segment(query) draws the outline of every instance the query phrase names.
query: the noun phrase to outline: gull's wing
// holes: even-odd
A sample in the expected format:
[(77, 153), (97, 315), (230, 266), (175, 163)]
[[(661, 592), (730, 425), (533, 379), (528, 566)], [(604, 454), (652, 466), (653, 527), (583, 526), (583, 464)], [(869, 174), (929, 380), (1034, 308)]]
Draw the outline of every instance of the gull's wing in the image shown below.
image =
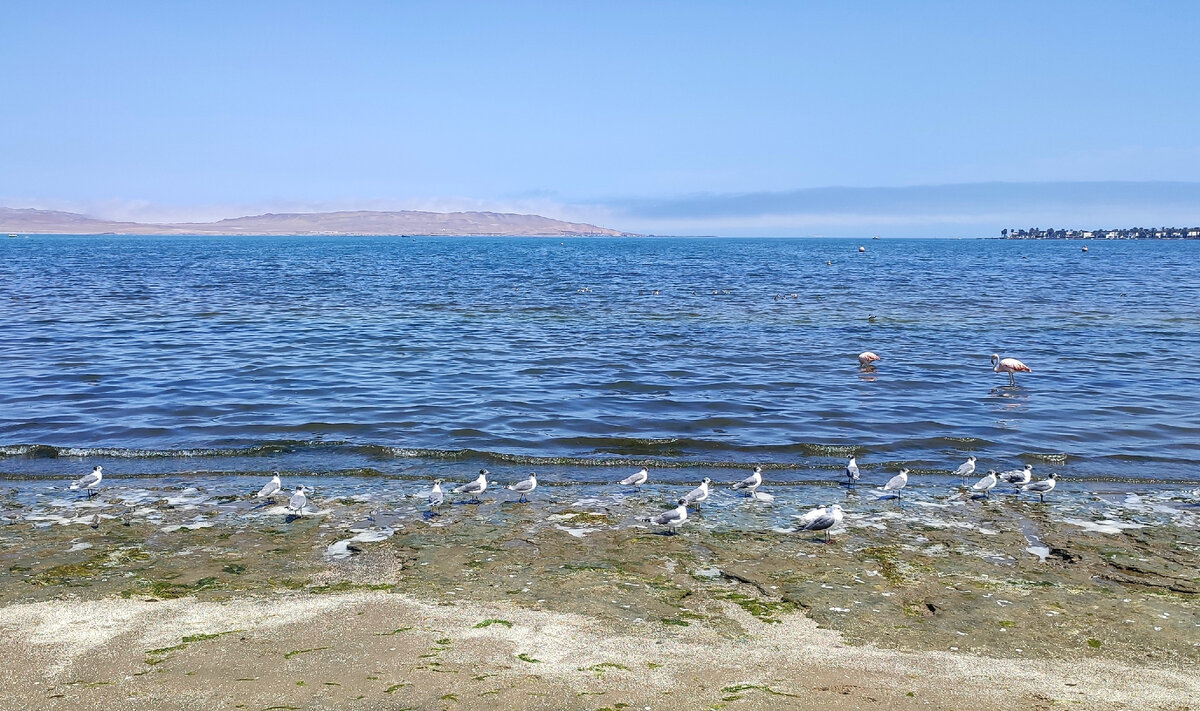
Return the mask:
[(824, 515), (818, 517), (804, 525), (802, 530), (823, 530), (832, 527), (836, 522), (834, 516), (829, 513), (825, 513)]

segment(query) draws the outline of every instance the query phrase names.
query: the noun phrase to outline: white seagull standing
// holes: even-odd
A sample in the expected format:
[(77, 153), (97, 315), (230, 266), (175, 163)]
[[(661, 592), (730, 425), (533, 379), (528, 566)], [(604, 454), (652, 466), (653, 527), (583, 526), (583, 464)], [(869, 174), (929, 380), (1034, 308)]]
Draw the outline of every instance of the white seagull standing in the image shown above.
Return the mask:
[(900, 473), (892, 478), (884, 485), (883, 489), (885, 492), (890, 491), (895, 491), (897, 500), (899, 499), (901, 490), (905, 487), (908, 481), (909, 469), (902, 469)]
[(1012, 470), (1004, 472), (998, 475), (999, 480), (1012, 485), (1018, 489), (1022, 486), (1029, 483), (1031, 479), (1032, 469), (1032, 465), (1026, 464), (1022, 470)]
[(433, 487), (428, 496), (428, 502), (432, 510), (435, 510), (443, 504), (444, 500), (444, 491), (441, 489), (442, 479), (435, 479)]
[(853, 486), (857, 483), (860, 477), (860, 472), (855, 457), (852, 453), (849, 457), (849, 461), (845, 469), (845, 473), (848, 480), (848, 485)]
[(537, 485), (536, 473), (530, 473), (528, 479), (511, 484), (506, 488), (520, 494), (519, 502), (528, 502), (527, 495), (533, 492)]
[(84, 489), (90, 499), (94, 490), (97, 489), (103, 478), (101, 465), (96, 465), (91, 472), (80, 479), (71, 483), (69, 490), (74, 490)]
[(754, 492), (762, 483), (762, 467), (756, 466), (750, 476), (738, 482), (731, 485), (731, 489), (736, 490), (749, 489), (752, 497)]
[(1007, 373), (1010, 377), (1010, 386), (1015, 386), (1014, 372), (1032, 372), (1030, 368), (1022, 362), (1014, 358), (1003, 358), (1002, 360), (998, 354), (991, 355), (991, 362), (993, 365), (993, 371), (999, 373)]
[(669, 533), (675, 534), (678, 528), (684, 524), (688, 518), (687, 508), (688, 504), (686, 498), (679, 500), (676, 508), (658, 515), (643, 518), (642, 520), (647, 521), (655, 525), (662, 525), (667, 526)]
[(256, 498), (265, 498), (274, 497), (281, 489), (281, 482), (278, 472), (274, 472), (271, 480), (262, 487), (256, 495)]
[(1040, 499), (1043, 503), (1045, 494), (1050, 492), (1055, 488), (1056, 482), (1056, 474), (1050, 473), (1047, 479), (1022, 486), (1021, 491), (1039, 494)]
[(305, 494), (303, 486), (298, 486), (290, 498), (289, 503), (289, 509), (296, 511), (299, 516), (303, 516), (304, 510), (307, 504), (307, 498)]
[(976, 457), (972, 455), (968, 457), (967, 461), (962, 464), (954, 471), (954, 475), (960, 477), (963, 486), (965, 486), (967, 478), (973, 474), (975, 470)]
[(641, 486), (648, 480), (648, 468), (642, 468), (641, 470), (627, 477), (619, 482), (620, 485), (627, 486), (633, 486), (639, 491), (641, 490)]
[(997, 473), (993, 470), (989, 470), (986, 476), (972, 486), (972, 490), (977, 492), (982, 491), (986, 497), (990, 497), (990, 490), (996, 486), (998, 482), (997, 477)]
[(828, 513), (827, 507), (823, 506), (814, 509), (801, 516), (797, 516), (799, 527), (800, 525), (800, 530), (804, 530), (807, 525), (821, 517), (827, 515)]
[(683, 499), (688, 505), (696, 504), (699, 509), (699, 503), (707, 499), (709, 495), (709, 491), (708, 486), (711, 482), (711, 478), (705, 477), (697, 488), (687, 494)]
[(829, 530), (842, 522), (843, 518), (843, 511), (839, 504), (834, 504), (830, 509), (804, 524), (800, 530), (807, 531), (825, 531), (825, 542), (829, 542)]
[(476, 501), (478, 501), (478, 496), (485, 491), (488, 485), (487, 476), (490, 472), (485, 469), (480, 469), (478, 478), (471, 482), (456, 487), (453, 491), (457, 494), (470, 494), (474, 496)]

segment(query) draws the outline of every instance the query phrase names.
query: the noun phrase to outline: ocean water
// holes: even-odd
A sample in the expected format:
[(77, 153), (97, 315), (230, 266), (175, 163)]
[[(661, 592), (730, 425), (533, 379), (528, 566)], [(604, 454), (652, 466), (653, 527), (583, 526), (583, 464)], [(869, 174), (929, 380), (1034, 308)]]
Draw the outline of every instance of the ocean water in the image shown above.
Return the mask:
[[(256, 474), (276, 469), (319, 475), (455, 476), (465, 478), (477, 468), (550, 471), (558, 481), (601, 482), (646, 463), (684, 481), (701, 471), (766, 465), (774, 482), (836, 480), (848, 452), (856, 452), (865, 472), (892, 472), (905, 465), (933, 477), (975, 454), (983, 469), (1035, 464), (1035, 476), (1052, 470), (1075, 481), (1195, 486), (1200, 469), (1200, 378), (1192, 361), (1200, 352), (1200, 241), (1091, 242), (1084, 254), (1080, 242), (973, 240), (610, 239), (36, 236), (0, 243), (0, 473), (14, 479), (79, 473), (98, 462), (113, 476), (191, 472)], [(1033, 369), (1013, 386), (988, 363), (992, 353), (1020, 358)], [(866, 349), (883, 357), (873, 372), (860, 371), (855, 356)]]

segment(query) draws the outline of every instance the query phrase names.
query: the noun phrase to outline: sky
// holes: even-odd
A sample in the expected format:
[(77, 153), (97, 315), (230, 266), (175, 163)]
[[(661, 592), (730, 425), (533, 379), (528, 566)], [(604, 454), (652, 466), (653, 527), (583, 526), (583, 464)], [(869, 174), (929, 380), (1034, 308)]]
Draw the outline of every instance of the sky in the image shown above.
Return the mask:
[(1200, 52), (1195, 51), (1200, 2), (1080, 2), (493, 2), (12, 2), (0, 11), (7, 32), (0, 46), (0, 206), (73, 210), (101, 218), (151, 221), (204, 220), (265, 212), (349, 209), (487, 209), (532, 213), (657, 234), (971, 236), (1017, 225), (1071, 227), (1200, 224)]

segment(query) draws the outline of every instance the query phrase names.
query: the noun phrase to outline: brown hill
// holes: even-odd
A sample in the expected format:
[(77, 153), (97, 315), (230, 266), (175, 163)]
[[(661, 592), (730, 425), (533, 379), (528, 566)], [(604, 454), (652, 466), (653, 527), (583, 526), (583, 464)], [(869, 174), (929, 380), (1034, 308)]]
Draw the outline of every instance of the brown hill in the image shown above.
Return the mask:
[(579, 236), (624, 236), (630, 234), (583, 223), (571, 223), (535, 215), (487, 212), (465, 212), (443, 213), (416, 211), (344, 211), (340, 212), (267, 214), (226, 219), (209, 223), (184, 223), (164, 224), (104, 221), (73, 213), (32, 209), (0, 208), (0, 232), (47, 234), (91, 234), (114, 233), (120, 234), (303, 235), (317, 234), (342, 235)]

